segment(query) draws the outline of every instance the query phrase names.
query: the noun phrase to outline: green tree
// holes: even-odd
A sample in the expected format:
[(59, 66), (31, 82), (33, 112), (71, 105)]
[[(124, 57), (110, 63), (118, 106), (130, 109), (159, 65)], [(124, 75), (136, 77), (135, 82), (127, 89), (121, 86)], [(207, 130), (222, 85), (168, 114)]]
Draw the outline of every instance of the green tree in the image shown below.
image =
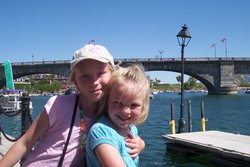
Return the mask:
[(176, 79), (179, 84), (181, 81), (181, 75), (177, 75), (179, 76), (176, 76)]
[(250, 87), (250, 84), (248, 82), (244, 81), (242, 82), (241, 82), (239, 86), (242, 87)]
[(157, 79), (156, 77), (154, 83), (155, 85), (159, 85), (161, 82), (161, 80)]
[(194, 78), (193, 77), (189, 77), (188, 81), (191, 89), (195, 87), (197, 80)]

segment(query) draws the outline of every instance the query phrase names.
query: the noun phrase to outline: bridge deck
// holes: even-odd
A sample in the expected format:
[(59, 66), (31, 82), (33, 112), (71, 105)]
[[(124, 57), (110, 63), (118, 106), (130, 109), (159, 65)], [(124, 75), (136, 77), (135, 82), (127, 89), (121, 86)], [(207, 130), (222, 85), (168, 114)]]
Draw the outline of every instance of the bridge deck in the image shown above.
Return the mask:
[(218, 131), (208, 131), (204, 132), (194, 132), (190, 133), (172, 134), (163, 135), (163, 138), (167, 140), (167, 149), (174, 151), (180, 152), (188, 155), (188, 153), (195, 154), (205, 154), (209, 153), (209, 158), (216, 159), (220, 161), (224, 161), (223, 164), (227, 163), (227, 164), (239, 166), (248, 164), (249, 166), (250, 160), (250, 136), (243, 135), (224, 132)]

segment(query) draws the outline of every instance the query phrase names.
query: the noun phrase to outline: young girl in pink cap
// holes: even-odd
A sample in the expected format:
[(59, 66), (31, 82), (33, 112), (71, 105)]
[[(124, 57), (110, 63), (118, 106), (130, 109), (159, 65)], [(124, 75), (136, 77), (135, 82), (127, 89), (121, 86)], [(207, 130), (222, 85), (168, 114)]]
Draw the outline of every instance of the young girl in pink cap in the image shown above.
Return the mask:
[[(69, 95), (55, 96), (51, 97), (45, 105), (43, 110), (28, 130), (10, 149), (0, 162), (0, 166), (7, 167), (12, 167), (31, 149), (34, 144), (38, 141), (34, 149), (30, 154), (25, 162), (24, 161), (23, 167), (30, 166), (54, 166), (85, 166), (86, 161), (85, 156), (85, 141), (88, 130), (96, 120), (96, 112), (98, 108), (100, 99), (102, 98), (103, 91), (109, 80), (114, 69), (114, 61), (112, 56), (104, 46), (92, 44), (86, 44), (83, 48), (76, 51), (71, 62), (71, 69), (70, 79), (74, 84), (80, 93), (76, 95)], [(144, 149), (145, 143), (138, 137), (127, 140), (127, 145), (132, 148), (129, 152), (133, 158)]]

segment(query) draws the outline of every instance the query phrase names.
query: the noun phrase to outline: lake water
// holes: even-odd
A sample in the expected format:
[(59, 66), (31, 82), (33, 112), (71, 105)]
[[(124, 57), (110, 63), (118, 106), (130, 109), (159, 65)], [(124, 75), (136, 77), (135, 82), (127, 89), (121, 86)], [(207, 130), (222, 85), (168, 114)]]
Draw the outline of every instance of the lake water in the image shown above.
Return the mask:
[[(140, 167), (156, 167), (161, 166), (170, 167), (181, 167), (185, 166), (190, 167), (199, 166), (201, 167), (214, 166), (211, 164), (204, 163), (194, 159), (188, 159), (184, 157), (176, 156), (166, 152), (166, 147), (165, 142), (162, 137), (163, 134), (170, 134), (170, 127), (168, 122), (170, 119), (170, 103), (174, 102), (174, 116), (176, 124), (176, 132), (178, 129), (180, 98), (181, 97), (177, 93), (171, 92), (155, 94), (155, 98), (151, 100), (151, 103), (149, 116), (145, 123), (139, 126), (139, 134), (144, 140), (146, 144), (145, 150), (140, 154)], [(187, 106), (188, 100), (191, 100), (192, 110), (192, 123), (193, 131), (201, 131), (201, 125), (200, 121), (201, 111), (201, 102), (204, 102), (205, 117), (209, 120), (206, 123), (206, 130), (218, 130), (228, 132), (238, 133), (248, 135), (250, 135), (250, 94), (245, 94), (241, 91), (236, 95), (222, 95), (218, 96), (214, 95), (207, 95), (207, 93), (199, 92), (190, 92), (184, 94), (184, 101), (185, 105), (184, 110), (186, 124), (184, 129), (188, 132), (187, 118), (188, 104)], [(0, 123), (5, 132), (16, 137), (20, 134), (20, 116), (10, 118), (0, 114)], [(34, 109), (33, 108), (32, 116), (33, 120), (35, 119), (42, 109), (49, 97), (41, 96), (34, 97), (31, 97)]]

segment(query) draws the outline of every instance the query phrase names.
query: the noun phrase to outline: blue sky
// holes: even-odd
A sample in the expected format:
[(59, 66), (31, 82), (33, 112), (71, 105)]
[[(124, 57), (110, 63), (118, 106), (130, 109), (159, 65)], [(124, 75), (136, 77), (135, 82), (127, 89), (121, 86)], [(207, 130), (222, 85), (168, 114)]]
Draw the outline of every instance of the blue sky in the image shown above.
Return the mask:
[[(12, 62), (28, 62), (32, 61), (32, 54), (35, 61), (64, 60), (71, 60), (74, 51), (78, 49), (91, 40), (95, 40), (96, 44), (105, 45), (114, 57), (115, 59), (124, 58), (153, 58), (158, 55), (160, 50), (163, 50), (162, 58), (171, 58), (180, 57), (180, 47), (177, 41), (176, 35), (184, 24), (188, 26), (192, 39), (189, 44), (185, 49), (185, 57), (214, 57), (214, 48), (209, 47), (215, 43), (216, 45), (216, 53), (217, 57), (225, 57), (225, 45), (219, 41), (226, 37), (228, 57), (250, 57), (250, 33), (249, 29), (250, 25), (250, 0), (211, 0), (207, 1), (195, 0), (128, 0), (124, 1), (118, 0), (93, 0), (89, 1), (85, 0), (42, 0), (38, 1), (30, 0), (2, 0), (0, 3), (0, 62), (4, 62), (7, 58)], [(177, 73), (167, 72), (150, 72), (151, 79), (157, 78), (166, 83), (177, 83), (176, 78)]]

